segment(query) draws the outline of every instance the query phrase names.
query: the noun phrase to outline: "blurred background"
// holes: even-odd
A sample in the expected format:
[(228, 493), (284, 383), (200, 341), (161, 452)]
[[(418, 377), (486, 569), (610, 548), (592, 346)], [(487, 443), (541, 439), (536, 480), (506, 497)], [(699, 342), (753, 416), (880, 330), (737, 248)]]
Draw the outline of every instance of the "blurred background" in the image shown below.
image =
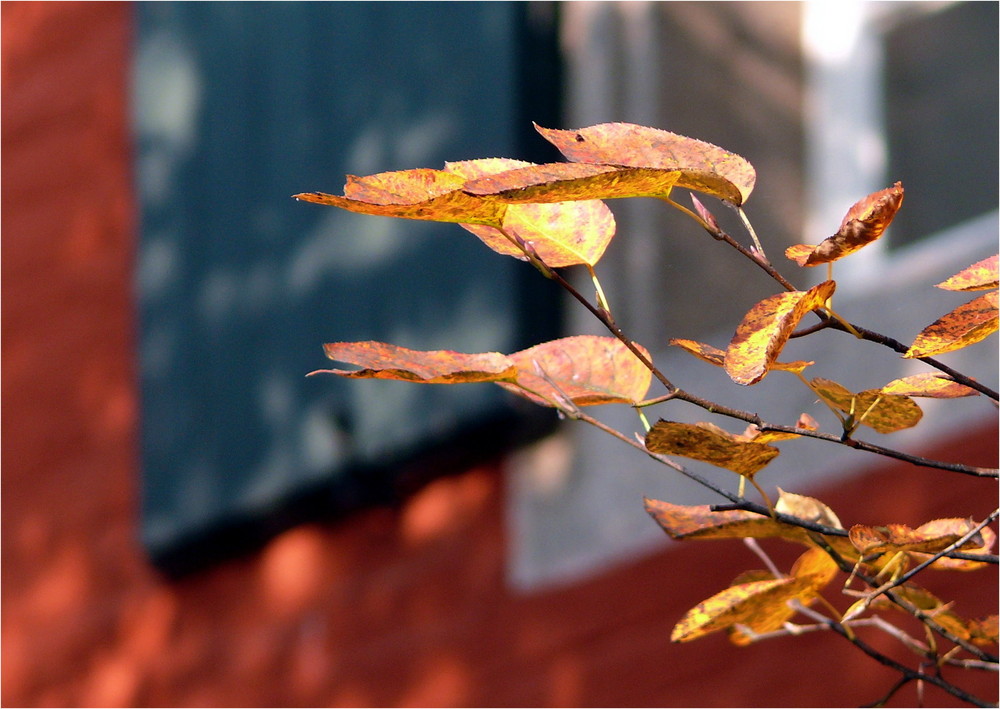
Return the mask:
[[(495, 155), (542, 162), (560, 159), (530, 124), (573, 128), (620, 119), (711, 141), (749, 159), (759, 177), (746, 210), (775, 263), (786, 246), (828, 237), (854, 200), (901, 179), (907, 199), (887, 237), (838, 266), (838, 312), (903, 341), (964, 300), (930, 286), (997, 250), (998, 5), (973, 2), (16, 3), (2, 4), (2, 397), (2, 701), (5, 705), (392, 706), (852, 706), (877, 699), (896, 678), (836, 637), (789, 638), (737, 649), (720, 636), (672, 646), (669, 631), (685, 611), (760, 562), (739, 543), (671, 545), (642, 510), (641, 495), (690, 504), (718, 501), (615, 443), (515, 401), (490, 385), (439, 387), (303, 376), (325, 366), (323, 342), (374, 339), (414, 348), (510, 352), (560, 335), (599, 331), (529, 266), (496, 255), (456, 225), (365, 217), (289, 199), (296, 191), (340, 192), (345, 177)], [(723, 348), (743, 312), (774, 289), (762, 276), (665, 206), (613, 200), (619, 235), (597, 268), (619, 321), (685, 389), (786, 422), (805, 410), (830, 427), (829, 413), (776, 376), (743, 391), (710, 366), (669, 351), (668, 337), (692, 338)], [(804, 442), (784, 449), (761, 483), (821, 497), (848, 523), (922, 523), (938, 517), (987, 515), (997, 503), (976, 480)], [(876, 442), (948, 460), (996, 466), (996, 409), (980, 398), (926, 404), (921, 426)], [(824, 332), (794, 344), (794, 359), (817, 359), (816, 373), (861, 391), (922, 369), (880, 348)], [(996, 571), (935, 576), (933, 590), (968, 617), (995, 611)], [(993, 339), (940, 359), (996, 387), (998, 350)], [(963, 686), (994, 702), (997, 688), (984, 677)], [(741, 233), (733, 215), (717, 202), (707, 205), (733, 234)], [(630, 411), (600, 415), (629, 433), (636, 426)], [(804, 287), (821, 278), (790, 265), (780, 269)], [(678, 408), (670, 418), (703, 421), (705, 412)], [(767, 547), (786, 568), (798, 550)], [(893, 705), (912, 705), (917, 696), (907, 687)], [(931, 692), (928, 705), (951, 706), (952, 698)]]

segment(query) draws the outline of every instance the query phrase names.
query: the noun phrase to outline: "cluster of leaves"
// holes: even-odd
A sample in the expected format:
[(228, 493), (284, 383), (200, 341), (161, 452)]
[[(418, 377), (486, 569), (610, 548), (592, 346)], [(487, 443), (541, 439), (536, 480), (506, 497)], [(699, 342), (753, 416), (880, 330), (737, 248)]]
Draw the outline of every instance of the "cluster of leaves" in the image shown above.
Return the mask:
[[(951, 291), (987, 291), (928, 325), (909, 346), (849, 322), (834, 310), (832, 264), (882, 237), (904, 199), (901, 183), (862, 198), (849, 209), (836, 233), (819, 244), (790, 246), (784, 256), (802, 268), (827, 264), (827, 279), (806, 291), (797, 289), (775, 269), (742, 209), (755, 184), (755, 170), (744, 158), (710, 144), (657, 129), (611, 122), (571, 131), (536, 127), (569, 161), (539, 165), (500, 157), (445, 164), (443, 171), (423, 168), (347, 178), (343, 196), (312, 192), (295, 195), (298, 199), (373, 215), (458, 223), (494, 251), (529, 262), (546, 277), (556, 281), (603, 323), (612, 336), (569, 336), (510, 354), (411, 350), (377, 341), (325, 344), (327, 358), (356, 368), (318, 370), (345, 377), (393, 379), (434, 384), (489, 382), (607, 432), (724, 497), (727, 505), (682, 506), (646, 499), (647, 511), (673, 539), (779, 538), (807, 547), (787, 574), (780, 572), (756, 546), (769, 569), (743, 572), (726, 589), (697, 605), (676, 625), (671, 639), (681, 643), (721, 630), (737, 645), (809, 627), (835, 631), (881, 662), (900, 670), (900, 686), (912, 680), (934, 684), (972, 703), (979, 702), (940, 676), (944, 664), (995, 670), (997, 634), (997, 616), (966, 620), (912, 579), (926, 567), (966, 573), (998, 561), (992, 553), (996, 512), (981, 522), (961, 519), (934, 520), (915, 529), (897, 523), (844, 528), (834, 512), (819, 500), (781, 490), (774, 504), (755, 477), (781, 452), (774, 443), (808, 436), (928, 466), (995, 480), (999, 471), (923, 458), (854, 438), (861, 425), (883, 435), (918, 425), (923, 413), (914, 399), (986, 396), (996, 402), (998, 393), (932, 358), (981, 341), (998, 329), (998, 259), (994, 254), (937, 285)], [(749, 309), (724, 351), (704, 343), (675, 338), (669, 343), (723, 370), (737, 385), (752, 386), (774, 371), (790, 372), (836, 415), (841, 431), (827, 434), (805, 413), (793, 426), (764, 422), (755, 414), (708, 401), (675, 385), (653, 364), (649, 351), (629, 338), (616, 323), (594, 269), (615, 234), (615, 220), (603, 199), (654, 197), (682, 211), (716, 239), (736, 249), (784, 289)], [(814, 362), (778, 362), (786, 342), (827, 327), (875, 342), (928, 365), (928, 371), (856, 393), (832, 380), (803, 375)], [(677, 399), (749, 425), (738, 435), (707, 422), (692, 424), (661, 419), (650, 425), (643, 411)], [(911, 668), (884, 656), (858, 638), (855, 628), (877, 626), (938, 667), (932, 672)], [(582, 408), (606, 403), (634, 406), (645, 432), (632, 438), (587, 415)], [(727, 233), (693, 192), (714, 197), (738, 212), (753, 243), (746, 247)], [(737, 473), (738, 492), (718, 487), (674, 459), (702, 461)], [(926, 640), (916, 640), (880, 616), (888, 608), (916, 617), (927, 629)], [(583, 295), (555, 269), (584, 265), (596, 285), (593, 301)], [(859, 598), (845, 611), (837, 611), (823, 593), (840, 573), (847, 576), (843, 592)], [(671, 199), (675, 187), (692, 191), (693, 211)], [(744, 496), (746, 482), (759, 491), (763, 505)], [(797, 614), (814, 621), (810, 627), (790, 623)], [(800, 329), (801, 321), (812, 313), (819, 323)], [(648, 397), (655, 379), (665, 392)], [(869, 590), (851, 590), (857, 582)]]

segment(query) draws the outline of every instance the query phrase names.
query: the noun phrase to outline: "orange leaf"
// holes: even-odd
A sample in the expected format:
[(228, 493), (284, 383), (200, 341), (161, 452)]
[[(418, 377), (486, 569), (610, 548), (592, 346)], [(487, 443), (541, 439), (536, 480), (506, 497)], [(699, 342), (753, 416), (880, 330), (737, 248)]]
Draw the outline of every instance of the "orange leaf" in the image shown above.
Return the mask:
[(954, 381), (946, 375), (937, 373), (922, 373), (894, 380), (881, 388), (882, 392), (888, 394), (934, 398), (954, 398), (976, 396), (980, 392)]
[(915, 426), (922, 417), (922, 409), (909, 397), (883, 393), (880, 389), (868, 390), (854, 394), (835, 381), (815, 377), (810, 382), (815, 393), (836, 408), (859, 419), (861, 423), (880, 433), (889, 433)]
[[(574, 336), (547, 342), (510, 355), (518, 370), (515, 384), (500, 384), (505, 388), (544, 406), (550, 403), (530, 392), (534, 392), (557, 402), (568, 397), (577, 407), (613, 403), (635, 404), (644, 398), (651, 382), (651, 373), (629, 349), (616, 338), (595, 336)], [(640, 350), (649, 358), (648, 352), (640, 346)]]
[[(740, 436), (741, 440), (751, 441), (759, 443), (769, 443), (775, 441), (788, 440), (800, 437), (800, 434), (796, 433), (780, 431), (773, 431), (761, 432), (759, 428), (754, 424), (749, 424), (745, 430)], [(812, 417), (804, 413), (799, 416), (796, 426), (799, 428), (814, 431), (819, 428), (818, 424)]]
[[(614, 217), (606, 205), (599, 200), (563, 201), (550, 204), (514, 204), (506, 206), (499, 202), (469, 196), (470, 199), (489, 202), (504, 211), (501, 226), (510, 235), (516, 235), (530, 244), (544, 263), (553, 268), (582, 264), (594, 265), (601, 257), (615, 233)], [(533, 166), (528, 162), (498, 158), (446, 163), (446, 171), (462, 178), (464, 184), (482, 177)], [(525, 259), (522, 250), (499, 230), (490, 226), (462, 224), (496, 252)]]
[(746, 477), (751, 477), (780, 453), (778, 449), (764, 443), (748, 442), (709, 423), (693, 424), (667, 421), (660, 419), (646, 435), (645, 444), (647, 449), (653, 453), (679, 455), (726, 468)]
[[(796, 561), (792, 568), (791, 577), (797, 580), (802, 586), (801, 592), (796, 594), (799, 601), (805, 605), (810, 605), (820, 590), (830, 582), (839, 570), (828, 554), (816, 547), (803, 553)], [(779, 604), (768, 604), (761, 614), (749, 618), (738, 626), (729, 627), (729, 640), (739, 646), (750, 644), (754, 637), (743, 628), (748, 629), (753, 634), (762, 634), (778, 630), (798, 612), (786, 602)]]
[[(906, 584), (895, 589), (896, 593), (933, 618), (935, 622), (957, 637), (982, 645), (990, 645), (997, 642), (997, 615), (976, 619), (965, 619), (950, 609), (952, 604), (943, 602), (928, 590), (912, 584)], [(898, 607), (893, 604), (886, 608)]]
[(700, 603), (685, 615), (672, 631), (671, 640), (675, 642), (686, 642), (722, 629), (733, 629), (730, 639), (739, 646), (751, 642), (752, 637), (736, 626), (742, 626), (754, 633), (761, 633), (777, 630), (796, 613), (787, 604), (794, 598), (807, 605), (814, 600), (819, 590), (831, 581), (838, 570), (835, 563), (821, 549), (815, 548), (803, 553), (793, 566), (792, 575), (779, 579), (769, 579), (736, 583), (723, 591)]
[(639, 197), (668, 197), (681, 172), (648, 168), (635, 168), (579, 163), (552, 163), (526, 167), (476, 179), (466, 184), (463, 190), (475, 196), (510, 203), (543, 203), (579, 200)]
[(504, 205), (480, 199), (462, 191), (465, 179), (445, 171), (421, 168), (410, 170), (388, 172), (362, 177), (348, 175), (343, 197), (318, 192), (302, 193), (293, 196), (298, 200), (339, 207), (352, 212), (381, 216), (448, 222), (458, 222), (500, 225), (504, 211)]
[(848, 210), (837, 233), (826, 239), (814, 248), (803, 245), (797, 245), (786, 249), (785, 256), (802, 266), (813, 266), (838, 260), (877, 240), (888, 226), (902, 203), (904, 192), (900, 182), (896, 182), (894, 186), (869, 195), (856, 203)]
[(686, 339), (672, 338), (668, 344), (679, 347), (702, 360), (716, 366), (724, 366), (725, 352), (708, 344)]
[[(883, 526), (854, 525), (849, 531), (849, 540), (863, 554), (906, 551), (932, 554), (947, 548), (973, 529), (976, 525), (970, 520), (954, 518), (938, 520), (922, 525), (915, 529), (903, 524), (891, 524)], [(978, 534), (961, 547), (981, 547), (983, 542), (982, 536)]]
[(804, 292), (796, 291), (775, 295), (761, 301), (748, 312), (737, 329), (725, 355), (725, 369), (736, 384), (752, 385), (764, 378), (773, 365), (792, 332), (802, 318), (809, 312), (824, 305), (834, 292), (836, 282), (826, 281)]
[(993, 255), (967, 268), (943, 282), (935, 285), (939, 288), (955, 291), (973, 291), (997, 288), (1000, 283), (1000, 267), (998, 267), (998, 255)]
[(711, 144), (658, 129), (626, 123), (605, 123), (575, 130), (546, 129), (536, 125), (538, 132), (561, 151), (566, 158), (572, 162), (677, 171), (681, 172), (676, 185), (716, 196), (739, 205), (744, 203), (753, 189), (756, 177), (753, 167), (743, 158)]
[(981, 341), (998, 330), (998, 291), (991, 291), (957, 308), (943, 316), (927, 327), (917, 336), (910, 348), (903, 356), (907, 358), (929, 357), (960, 349)]
[[(943, 557), (934, 562), (930, 567), (939, 570), (968, 571), (978, 570), (987, 566), (989, 562)], [(984, 527), (979, 533), (983, 543), (971, 549), (966, 545), (962, 552), (973, 554), (987, 554), (991, 553), (997, 538), (996, 534), (990, 527)], [(927, 556), (919, 553), (913, 553), (913, 557), (919, 562)]]
[(329, 343), (323, 346), (328, 359), (363, 367), (359, 370), (317, 370), (309, 374), (328, 373), (351, 378), (371, 378), (442, 384), (478, 382), (512, 381), (517, 373), (513, 360), (499, 353), (465, 354), (445, 350), (437, 351), (416, 351), (393, 345), (374, 341)]

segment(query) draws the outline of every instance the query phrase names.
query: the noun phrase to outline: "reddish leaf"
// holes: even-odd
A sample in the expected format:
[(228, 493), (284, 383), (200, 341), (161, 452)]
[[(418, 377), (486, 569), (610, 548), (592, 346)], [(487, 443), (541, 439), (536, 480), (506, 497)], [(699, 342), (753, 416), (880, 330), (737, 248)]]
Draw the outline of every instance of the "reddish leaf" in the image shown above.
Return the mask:
[(513, 381), (516, 374), (516, 365), (512, 359), (498, 353), (466, 354), (443, 350), (439, 351), (417, 351), (381, 342), (366, 341), (331, 343), (323, 345), (326, 355), (331, 360), (353, 364), (363, 368), (359, 370), (317, 370), (309, 374), (328, 373), (351, 378), (370, 378), (441, 384), (480, 382)]
[(821, 378), (814, 378), (810, 382), (815, 393), (841, 411), (853, 416), (863, 424), (880, 433), (889, 433), (915, 426), (922, 417), (922, 412), (917, 403), (905, 396), (886, 394), (879, 389), (869, 390), (854, 394), (836, 382)]
[[(796, 433), (781, 431), (771, 431), (761, 432), (759, 428), (754, 424), (749, 424), (740, 438), (742, 440), (760, 443), (767, 443), (784, 440), (788, 440), (800, 437), (800, 434)], [(819, 428), (818, 424), (812, 417), (804, 413), (800, 415), (796, 425), (799, 428), (813, 431)]]
[(639, 197), (668, 197), (681, 172), (646, 168), (636, 168), (578, 163), (552, 163), (512, 170), (472, 180), (463, 189), (474, 196), (510, 203), (543, 203), (579, 200)]
[[(902, 524), (891, 524), (883, 526), (854, 525), (849, 531), (849, 540), (864, 555), (886, 552), (920, 552), (932, 554), (940, 551), (952, 545), (976, 526), (970, 520), (956, 519), (936, 520), (914, 529)], [(962, 548), (983, 547), (983, 538), (977, 534), (974, 538), (964, 544)]]
[(748, 312), (737, 329), (725, 355), (725, 369), (736, 384), (752, 385), (764, 378), (773, 365), (792, 332), (800, 321), (808, 312), (824, 306), (835, 290), (835, 282), (826, 281), (804, 292), (796, 291), (775, 295), (761, 301)]
[(972, 291), (994, 289), (1000, 285), (1000, 267), (998, 267), (998, 255), (994, 255), (988, 258), (978, 262), (958, 273), (935, 287), (955, 291)]
[(294, 199), (343, 208), (349, 211), (373, 215), (435, 221), (501, 225), (504, 205), (477, 198), (462, 191), (465, 179), (445, 171), (421, 168), (410, 170), (388, 172), (362, 177), (348, 175), (343, 197), (317, 192), (295, 194)]
[[(576, 406), (584, 406), (614, 403), (634, 404), (644, 399), (651, 382), (651, 373), (630, 350), (616, 338), (593, 336), (573, 336), (552, 341), (512, 354), (510, 358), (518, 368), (516, 384), (501, 384), (505, 388), (543, 405), (548, 405), (547, 401), (531, 393), (532, 391), (558, 403), (567, 398)], [(640, 350), (648, 359), (649, 353), (640, 346)]]
[(661, 419), (648, 432), (645, 439), (646, 448), (653, 453), (679, 455), (726, 468), (746, 477), (751, 477), (780, 453), (778, 449), (763, 443), (749, 442), (738, 436), (729, 433), (710, 423), (693, 424), (667, 421)]
[(803, 245), (796, 245), (786, 250), (785, 256), (802, 266), (813, 266), (838, 260), (877, 240), (888, 226), (902, 203), (904, 192), (900, 182), (896, 182), (894, 186), (869, 195), (856, 203), (848, 211), (837, 233), (826, 239), (814, 248)]
[(882, 393), (897, 395), (936, 398), (954, 398), (976, 396), (979, 392), (967, 386), (955, 382), (946, 375), (939, 373), (923, 373), (894, 380), (881, 388)]
[(991, 291), (957, 308), (943, 316), (927, 327), (917, 336), (910, 348), (903, 356), (907, 358), (930, 357), (960, 349), (981, 341), (998, 330), (998, 291)]
[[(505, 207), (502, 203), (470, 196), (470, 199), (489, 202), (504, 210), (501, 227), (510, 235), (516, 235), (530, 244), (544, 263), (553, 268), (582, 264), (595, 265), (615, 233), (614, 217), (606, 205), (599, 200), (563, 201), (550, 204), (513, 204)], [(482, 177), (534, 167), (531, 163), (506, 159), (495, 158), (446, 163), (446, 170), (461, 178), (464, 184)], [(462, 224), (496, 252), (525, 259), (523, 251), (498, 229), (491, 226)]]
[(711, 144), (657, 129), (625, 123), (605, 123), (575, 130), (546, 129), (536, 125), (538, 132), (557, 147), (569, 161), (581, 163), (602, 164), (636, 168), (651, 168), (669, 171), (679, 171), (678, 186), (710, 194), (740, 205), (749, 197), (755, 182), (755, 170), (745, 159)]

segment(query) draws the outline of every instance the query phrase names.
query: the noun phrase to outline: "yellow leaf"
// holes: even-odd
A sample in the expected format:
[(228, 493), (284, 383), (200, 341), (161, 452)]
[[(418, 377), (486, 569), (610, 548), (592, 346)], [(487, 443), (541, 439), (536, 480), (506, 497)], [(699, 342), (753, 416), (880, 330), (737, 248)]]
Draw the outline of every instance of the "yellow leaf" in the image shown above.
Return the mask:
[(801, 319), (809, 312), (824, 305), (834, 292), (836, 286), (833, 281), (826, 281), (804, 292), (796, 291), (771, 296), (758, 303), (747, 313), (734, 334), (725, 355), (725, 369), (735, 383), (751, 386), (763, 379), (771, 368), (791, 334)]
[[(500, 226), (509, 235), (516, 235), (531, 246), (544, 263), (553, 268), (582, 264), (594, 265), (598, 262), (615, 233), (614, 217), (606, 205), (598, 200), (591, 200), (542, 204), (519, 204), (509, 205), (469, 195), (469, 198), (491, 203), (504, 210)], [(446, 163), (446, 171), (461, 178), (463, 185), (478, 178), (532, 166), (529, 162), (498, 158)], [(477, 236), (494, 251), (524, 259), (523, 251), (497, 228), (473, 223), (462, 223), (463, 227)]]
[[(504, 388), (542, 405), (549, 405), (546, 401), (530, 392), (534, 392), (558, 403), (565, 397), (578, 406), (618, 403), (631, 404), (639, 402), (645, 397), (651, 382), (651, 372), (618, 338), (595, 336), (573, 336), (544, 343), (510, 355), (517, 368), (516, 385), (501, 383)], [(649, 353), (643, 347), (637, 346), (648, 359)]]
[(751, 477), (781, 452), (772, 446), (762, 443), (748, 442), (709, 423), (691, 424), (659, 420), (647, 434), (645, 441), (646, 448), (653, 453), (679, 455), (726, 468), (746, 477)]
[(521, 168), (471, 180), (463, 188), (467, 193), (486, 199), (498, 200), (509, 204), (558, 202), (579, 200), (639, 197), (667, 197), (681, 175), (681, 171), (578, 163), (552, 163)]
[(294, 194), (295, 199), (325, 205), (334, 206), (353, 212), (372, 215), (434, 221), (501, 225), (505, 205), (477, 198), (462, 191), (465, 179), (445, 171), (421, 168), (417, 169), (381, 173), (363, 177), (348, 175), (343, 197), (319, 192)]
[(836, 382), (821, 378), (814, 378), (810, 382), (815, 393), (839, 410), (854, 416), (854, 420), (880, 433), (889, 433), (915, 426), (922, 417), (922, 410), (913, 400), (905, 396), (885, 394), (880, 389), (868, 390), (854, 394)]
[(570, 162), (677, 171), (681, 173), (677, 181), (678, 186), (716, 196), (739, 205), (744, 203), (753, 189), (756, 177), (753, 167), (744, 158), (711, 144), (658, 129), (626, 123), (605, 123), (575, 130), (546, 129), (536, 125), (538, 132), (561, 151)]
[(972, 265), (941, 283), (935, 285), (939, 288), (955, 291), (972, 291), (994, 289), (1000, 285), (1000, 267), (998, 267), (998, 255), (994, 255)]
[(946, 375), (939, 373), (922, 373), (894, 380), (881, 388), (882, 393), (897, 395), (936, 398), (954, 398), (976, 396), (980, 392), (954, 381)]
[(907, 358), (930, 357), (960, 349), (981, 341), (998, 330), (998, 291), (991, 291), (959, 307), (943, 316), (923, 330), (914, 341), (910, 348), (903, 356)]

